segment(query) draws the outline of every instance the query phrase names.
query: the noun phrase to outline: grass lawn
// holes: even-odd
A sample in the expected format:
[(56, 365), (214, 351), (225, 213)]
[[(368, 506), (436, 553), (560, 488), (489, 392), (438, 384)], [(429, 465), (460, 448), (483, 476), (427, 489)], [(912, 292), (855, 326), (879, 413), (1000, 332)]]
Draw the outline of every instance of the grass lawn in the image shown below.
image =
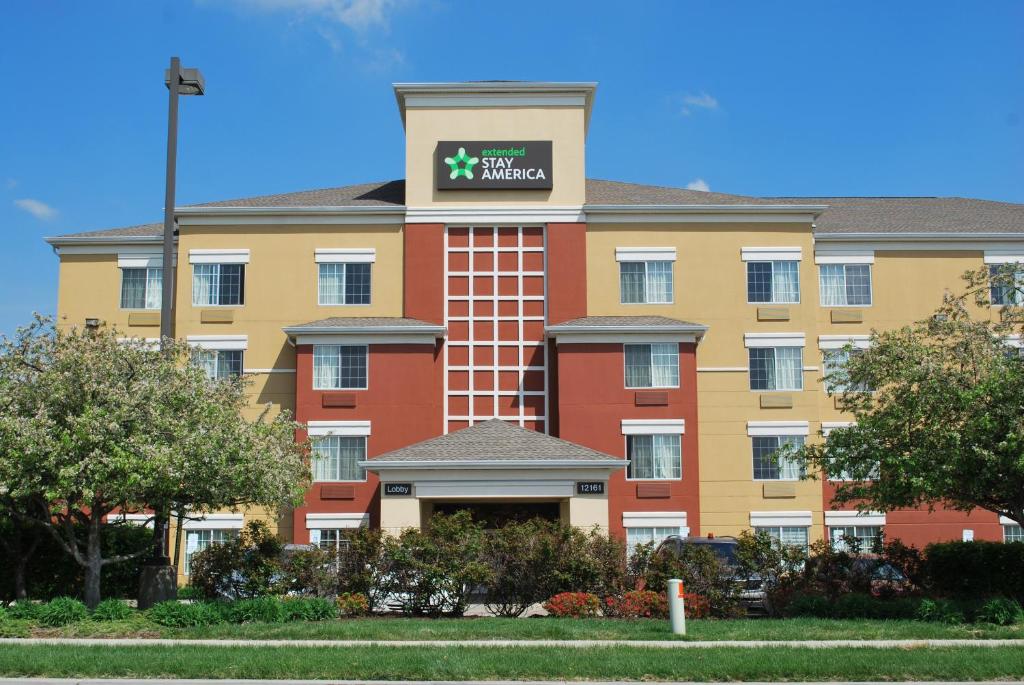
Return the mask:
[(1, 644), (0, 649), (0, 676), (43, 677), (381, 679), (449, 680), (536, 679), (681, 680), (964, 680), (1020, 678), (1024, 673), (1024, 648), (1008, 647), (889, 649), (867, 648), (829, 650), (716, 648), (696, 650), (673, 650), (620, 647), (584, 649), (459, 647), (446, 649), (411, 647), (320, 648), (168, 647), (62, 647)]
[(1002, 627), (989, 624), (949, 625), (908, 620), (754, 619), (718, 620), (692, 620), (688, 622), (688, 635), (683, 639), (672, 635), (667, 620), (564, 619), (546, 618), (518, 619), (486, 618), (446, 619), (370, 618), (315, 622), (228, 624), (182, 629), (163, 628), (152, 623), (142, 615), (127, 621), (109, 622), (86, 621), (60, 628), (40, 628), (21, 621), (10, 621), (0, 625), (0, 634), (9, 636), (221, 638), (280, 639), (361, 639), (384, 640), (450, 639), (510, 639), (755, 640), (854, 639), (918, 639), (965, 638), (974, 639), (1011, 638), (1024, 639), (1024, 625)]

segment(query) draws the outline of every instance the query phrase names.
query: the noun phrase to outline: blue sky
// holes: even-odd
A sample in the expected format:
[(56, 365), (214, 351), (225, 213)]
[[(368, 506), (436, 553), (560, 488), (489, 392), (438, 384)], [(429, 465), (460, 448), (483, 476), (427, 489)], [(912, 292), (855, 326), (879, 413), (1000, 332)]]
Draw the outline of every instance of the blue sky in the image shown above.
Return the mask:
[(166, 105), (162, 71), (172, 53), (205, 72), (207, 96), (182, 100), (178, 204), (402, 177), (403, 134), (390, 86), (391, 82), (490, 79), (599, 81), (587, 152), (588, 176), (754, 195), (960, 195), (1024, 203), (1024, 2), (898, 2), (457, 2), (450, 0), (185, 0), (178, 2), (81, 2), (6, 2), (0, 10), (0, 232), (0, 332), (9, 333), (35, 311), (55, 312), (57, 263), (43, 236), (159, 220), (162, 212)]

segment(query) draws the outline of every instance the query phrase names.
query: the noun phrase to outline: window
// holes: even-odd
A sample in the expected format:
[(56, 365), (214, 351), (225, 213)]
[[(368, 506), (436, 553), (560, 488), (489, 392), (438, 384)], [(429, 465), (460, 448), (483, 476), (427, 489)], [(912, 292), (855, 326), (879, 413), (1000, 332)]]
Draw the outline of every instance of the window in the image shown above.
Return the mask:
[(318, 287), (320, 305), (347, 305), (370, 304), (370, 279), (371, 263), (320, 263)]
[(350, 544), (348, 537), (346, 537), (341, 529), (319, 529), (315, 530), (311, 530), (311, 542), (318, 537), (318, 541), (314, 543), (322, 550), (336, 552), (342, 548), (347, 548)]
[(122, 268), (122, 280), (120, 308), (125, 309), (159, 309), (161, 305), (162, 283), (162, 267), (143, 267), (141, 268)]
[(625, 361), (625, 388), (646, 388), (679, 387), (679, 349), (677, 343), (656, 343), (654, 344), (628, 344), (624, 345)]
[(807, 527), (779, 526), (759, 526), (755, 528), (755, 532), (765, 532), (774, 540), (779, 542), (783, 545), (800, 548), (806, 551), (808, 547), (809, 540)]
[(803, 361), (802, 356), (803, 348), (799, 347), (750, 347), (749, 353), (750, 390), (769, 391), (785, 391), (802, 390), (803, 373)]
[(819, 277), (821, 306), (870, 306), (872, 302), (871, 279), (871, 269), (869, 264), (821, 264)]
[(649, 303), (654, 304), (671, 303), (673, 299), (673, 275), (672, 271), (673, 263), (669, 261), (638, 261), (630, 262), (624, 261), (620, 263), (620, 279), (621, 303), (628, 304)]
[(1017, 268), (1012, 270), (1012, 283), (1011, 279), (1011, 269), (1005, 264), (990, 264), (989, 269), (990, 279), (996, 280), (997, 284), (991, 285), (990, 292), (991, 305), (1024, 305), (1024, 268)]
[(679, 527), (626, 527), (627, 541), (627, 558), (631, 556), (638, 545), (652, 543), (656, 545), (660, 543), (670, 536), (682, 534)]
[(209, 306), (240, 305), (244, 304), (244, 264), (207, 264), (199, 263), (193, 265), (193, 306)]
[(365, 389), (367, 385), (368, 348), (364, 345), (314, 345), (314, 389), (323, 390), (346, 389)]
[(221, 544), (230, 541), (235, 537), (236, 531), (232, 529), (216, 529), (214, 530), (204, 530), (188, 531), (186, 534), (186, 544), (184, 568), (184, 575), (189, 575), (192, 556), (196, 553), (204, 550), (215, 544)]
[(242, 374), (242, 368), (243, 350), (217, 350), (195, 349), (192, 356), (194, 363), (203, 368), (210, 379), (223, 379), (237, 377)]
[(336, 436), (325, 436), (314, 439), (312, 449), (313, 453), (312, 466), (314, 481), (320, 482), (329, 481), (366, 481), (365, 470), (357, 464), (365, 459), (366, 445), (366, 437)]
[(681, 436), (676, 434), (657, 434), (655, 435), (627, 435), (627, 455), (630, 461), (627, 467), (627, 478), (634, 480), (664, 480), (681, 478)]
[(1010, 524), (1003, 524), (1003, 530), (1004, 542), (1008, 543), (1013, 542), (1024, 542), (1024, 529), (1020, 525)]
[(747, 283), (748, 303), (799, 304), (799, 261), (747, 261)]
[(837, 551), (849, 551), (849, 539), (855, 539), (858, 543), (859, 552), (871, 552), (882, 542), (882, 526), (840, 526), (838, 527), (830, 527), (830, 531), (832, 547)]
[(861, 353), (858, 348), (851, 351), (845, 349), (823, 350), (823, 368), (825, 379), (825, 388), (827, 393), (831, 394), (849, 392), (863, 392), (868, 390), (868, 386), (863, 383), (857, 383), (850, 385), (839, 382), (833, 376), (847, 367), (851, 357)]
[(803, 447), (805, 440), (803, 436), (752, 436), (753, 456), (753, 474), (754, 480), (799, 480), (803, 475), (803, 469), (801, 464), (795, 460), (784, 456), (774, 455), (781, 447)]

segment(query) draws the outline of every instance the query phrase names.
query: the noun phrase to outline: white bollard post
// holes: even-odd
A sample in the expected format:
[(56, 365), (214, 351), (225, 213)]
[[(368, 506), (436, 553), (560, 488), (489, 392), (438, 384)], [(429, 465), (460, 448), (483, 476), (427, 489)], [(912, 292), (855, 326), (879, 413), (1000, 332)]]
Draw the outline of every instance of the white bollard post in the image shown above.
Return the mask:
[(686, 635), (686, 629), (683, 582), (679, 579), (669, 579), (667, 585), (667, 593), (671, 626), (673, 634), (682, 635)]

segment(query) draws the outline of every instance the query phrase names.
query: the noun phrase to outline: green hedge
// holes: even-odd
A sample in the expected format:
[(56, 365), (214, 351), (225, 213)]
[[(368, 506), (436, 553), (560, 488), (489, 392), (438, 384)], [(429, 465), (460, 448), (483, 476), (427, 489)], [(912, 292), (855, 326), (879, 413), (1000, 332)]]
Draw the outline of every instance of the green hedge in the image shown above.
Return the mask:
[(941, 597), (961, 599), (972, 599), (996, 597), (1008, 597), (1024, 603), (1024, 543), (974, 542), (950, 542), (929, 544), (924, 551), (924, 570), (929, 594)]

